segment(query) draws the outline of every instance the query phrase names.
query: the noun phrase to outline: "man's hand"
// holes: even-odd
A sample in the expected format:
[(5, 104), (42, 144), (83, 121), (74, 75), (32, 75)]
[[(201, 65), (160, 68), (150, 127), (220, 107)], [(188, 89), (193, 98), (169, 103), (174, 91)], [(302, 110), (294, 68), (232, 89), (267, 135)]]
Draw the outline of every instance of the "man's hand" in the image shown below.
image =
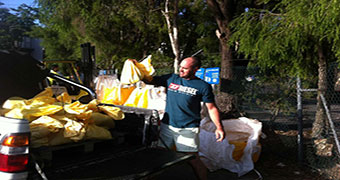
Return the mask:
[(139, 62), (135, 59), (127, 59), (130, 61), (134, 63), (135, 64)]
[(220, 142), (224, 139), (225, 135), (224, 130), (222, 129), (216, 129), (215, 134), (217, 141), (218, 142)]

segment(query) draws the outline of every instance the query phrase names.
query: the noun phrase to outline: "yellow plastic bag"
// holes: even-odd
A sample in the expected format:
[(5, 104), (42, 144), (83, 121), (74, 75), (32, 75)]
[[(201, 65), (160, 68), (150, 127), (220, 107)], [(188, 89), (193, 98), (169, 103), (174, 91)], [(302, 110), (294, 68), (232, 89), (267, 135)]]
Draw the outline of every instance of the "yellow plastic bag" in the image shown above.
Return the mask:
[(83, 104), (78, 101), (76, 101), (70, 104), (65, 105), (64, 108), (64, 109), (67, 113), (74, 114), (78, 115), (85, 112), (87, 109), (87, 105)]
[(38, 106), (42, 106), (54, 104), (56, 101), (56, 99), (52, 97), (46, 96), (38, 96), (40, 97), (35, 97), (31, 99), (27, 100), (25, 100), (25, 104), (30, 106), (31, 107)]
[(64, 124), (57, 120), (51, 117), (47, 116), (41, 116), (41, 117), (31, 122), (30, 125), (31, 129), (32, 127), (41, 126), (45, 127), (51, 132), (57, 132), (61, 129), (64, 128)]
[(64, 137), (67, 137), (74, 141), (78, 141), (83, 139), (85, 135), (86, 131), (85, 130), (84, 125), (83, 123), (72, 120), (68, 120), (66, 124), (64, 126)]
[(138, 88), (134, 89), (125, 103), (124, 106), (136, 107), (143, 108), (147, 108), (148, 106), (148, 100), (149, 88)]
[(91, 100), (87, 105), (87, 109), (89, 110), (92, 110), (94, 112), (98, 112), (99, 110), (97, 106), (99, 105), (99, 101), (96, 99)]
[(142, 72), (140, 70), (134, 63), (134, 62), (128, 59), (128, 60), (125, 61), (123, 67), (120, 79), (120, 83), (123, 84), (133, 84), (141, 80), (144, 76)]
[(12, 109), (7, 112), (5, 112), (4, 116), (6, 117), (19, 119), (23, 119), (24, 117), (23, 113), (22, 112), (22, 108), (16, 108)]
[(103, 99), (100, 101), (103, 103), (118, 105), (123, 105), (127, 100), (135, 88), (135, 86), (131, 86), (123, 87), (120, 85), (118, 85), (118, 86), (110, 88), (104, 88)]
[(96, 83), (95, 90), (97, 95), (97, 99), (101, 102), (103, 98), (104, 94), (104, 89), (109, 88), (116, 87), (120, 84), (119, 80), (118, 80), (116, 75), (101, 75), (97, 77), (95, 81)]
[(139, 63), (140, 62), (133, 62), (136, 60), (129, 60), (131, 59), (126, 60), (123, 66), (122, 72), (120, 80), (121, 84), (133, 84), (141, 80), (146, 79), (147, 81), (151, 81), (152, 79), (152, 75), (154, 75), (155, 71), (152, 65), (151, 64), (151, 55), (149, 55), (149, 56)]
[(63, 92), (61, 95), (57, 96), (57, 98), (56, 99), (60, 102), (67, 103), (71, 103), (72, 101), (72, 100), (68, 93), (67, 92)]
[(63, 109), (63, 107), (58, 105), (44, 105), (42, 106), (36, 107), (32, 107), (24, 109), (22, 109), (23, 118), (27, 119), (27, 120), (31, 121), (35, 119), (36, 119), (41, 116), (45, 116), (49, 115), (54, 114), (59, 111)]
[(75, 115), (78, 120), (86, 121), (86, 120), (90, 119), (91, 115), (93, 111), (92, 110), (88, 110), (82, 113), (78, 114)]
[(11, 97), (5, 101), (2, 106), (2, 108), (8, 109), (19, 108), (20, 108), (26, 105), (25, 102), (26, 99), (19, 97)]
[(141, 62), (140, 63), (136, 63), (137, 68), (142, 72), (142, 76), (141, 79), (146, 79), (149, 83), (152, 79), (152, 75), (154, 75), (155, 71), (154, 67), (151, 64), (151, 55), (150, 55)]
[(125, 118), (125, 116), (123, 112), (120, 108), (111, 106), (99, 106), (99, 109), (103, 112), (111, 117), (115, 120), (121, 120)]

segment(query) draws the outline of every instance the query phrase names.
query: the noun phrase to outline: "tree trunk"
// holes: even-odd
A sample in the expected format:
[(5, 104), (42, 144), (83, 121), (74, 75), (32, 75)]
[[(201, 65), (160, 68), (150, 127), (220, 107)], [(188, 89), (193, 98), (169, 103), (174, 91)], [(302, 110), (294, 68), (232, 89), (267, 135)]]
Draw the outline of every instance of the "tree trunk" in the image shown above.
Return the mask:
[(232, 0), (227, 0), (222, 2), (215, 0), (207, 0), (207, 4), (212, 11), (214, 15), (216, 21), (218, 25), (218, 30), (216, 30), (216, 34), (219, 40), (221, 49), (221, 63), (220, 84), (218, 89), (218, 93), (216, 99), (216, 103), (222, 115), (221, 118), (229, 118), (239, 116), (237, 109), (237, 100), (236, 96), (230, 93), (231, 85), (234, 79), (233, 72), (232, 51), (227, 43), (229, 39), (231, 34), (230, 30), (228, 26), (234, 14), (232, 9), (234, 6)]
[[(172, 49), (175, 56), (174, 63), (174, 73), (178, 74), (178, 67), (180, 56), (179, 44), (178, 35), (177, 15), (178, 13), (178, 4), (179, 0), (177, 0), (173, 1), (173, 4), (170, 4), (169, 0), (166, 0), (165, 5), (165, 11), (162, 12), (166, 19), (168, 30), (168, 32), (171, 44)], [(169, 11), (169, 7), (173, 7), (173, 11)]]
[(324, 52), (321, 45), (319, 45), (318, 48), (319, 67), (318, 70), (318, 88), (317, 103), (317, 107), (315, 119), (312, 130), (312, 137), (317, 139), (321, 138), (328, 129), (329, 125), (326, 114), (320, 95), (322, 94), (325, 96), (325, 100), (329, 98), (326, 98), (327, 84), (327, 61), (324, 55)]

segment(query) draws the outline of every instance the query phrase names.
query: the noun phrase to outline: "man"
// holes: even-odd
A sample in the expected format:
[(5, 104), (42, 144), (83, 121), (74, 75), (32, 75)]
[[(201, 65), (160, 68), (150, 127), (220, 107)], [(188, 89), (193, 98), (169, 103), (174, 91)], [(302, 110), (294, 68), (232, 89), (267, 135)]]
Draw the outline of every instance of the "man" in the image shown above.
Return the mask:
[(218, 110), (214, 102), (214, 97), (211, 85), (195, 76), (196, 71), (200, 68), (201, 64), (200, 60), (194, 57), (188, 57), (180, 63), (179, 75), (171, 74), (155, 77), (152, 82), (152, 84), (163, 86), (167, 88), (166, 110), (160, 128), (160, 146), (172, 148), (175, 144), (177, 151), (193, 154), (197, 157), (189, 162), (193, 168), (196, 175), (199, 179), (207, 179), (207, 169), (201, 161), (198, 155), (199, 141), (199, 128), (201, 117), (200, 118), (201, 105), (201, 101), (203, 101), (207, 108), (211, 119), (216, 127), (215, 133), (217, 141), (222, 141), (225, 136), (223, 128), (221, 124)]

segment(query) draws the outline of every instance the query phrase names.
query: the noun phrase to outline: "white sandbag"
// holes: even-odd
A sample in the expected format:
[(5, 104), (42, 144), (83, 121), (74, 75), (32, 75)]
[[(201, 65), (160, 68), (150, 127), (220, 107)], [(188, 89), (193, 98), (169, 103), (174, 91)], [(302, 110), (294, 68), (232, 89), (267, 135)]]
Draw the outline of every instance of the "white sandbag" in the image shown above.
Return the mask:
[[(199, 136), (200, 140), (199, 155), (201, 156), (201, 160), (210, 171), (214, 171), (220, 169), (226, 169), (230, 171), (238, 174), (238, 176), (242, 176), (250, 171), (254, 168), (254, 164), (253, 159), (258, 159), (261, 147), (258, 141), (261, 134), (262, 127), (262, 123), (257, 120), (251, 119), (245, 117), (241, 117), (237, 119), (222, 120), (223, 127), (226, 134), (226, 138), (221, 142), (216, 142), (215, 131), (216, 128), (212, 121), (207, 120), (207, 118), (203, 119), (201, 123), (200, 133)], [(234, 150), (240, 151), (240, 147), (234, 147), (241, 143), (246, 143), (245, 147), (241, 149), (241, 155), (239, 160), (234, 159), (236, 151)]]

